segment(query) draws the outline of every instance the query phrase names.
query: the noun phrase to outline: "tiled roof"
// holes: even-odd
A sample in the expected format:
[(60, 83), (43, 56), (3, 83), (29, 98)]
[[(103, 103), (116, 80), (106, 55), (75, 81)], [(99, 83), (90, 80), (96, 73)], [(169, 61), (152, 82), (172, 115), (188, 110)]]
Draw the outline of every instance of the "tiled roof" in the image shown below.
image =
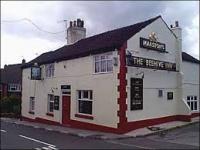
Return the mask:
[(200, 61), (197, 59), (193, 57), (185, 52), (182, 52), (182, 60), (184, 61), (193, 62), (191, 63), (196, 63), (200, 64)]
[(10, 83), (16, 83), (20, 84), (21, 82), (22, 76), (21, 72), (21, 68), (22, 64), (15, 64), (13, 65), (8, 65), (3, 68), (5, 69), (1, 69), (0, 72), (1, 76), (1, 80), (0, 82), (3, 83), (7, 84)]
[(67, 45), (58, 49), (58, 50), (53, 51), (45, 53), (42, 54), (28, 63), (23, 66), (25, 69), (25, 67), (29, 67), (35, 63), (36, 61), (39, 65), (53, 62), (58, 61), (66, 60), (75, 58), (87, 56), (91, 54), (103, 53), (104, 52), (112, 51), (119, 47), (123, 45), (123, 43), (137, 33), (142, 29), (156, 20), (162, 16), (158, 16), (142, 22), (141, 22), (125, 27), (106, 32), (93, 36), (83, 39), (71, 45)]

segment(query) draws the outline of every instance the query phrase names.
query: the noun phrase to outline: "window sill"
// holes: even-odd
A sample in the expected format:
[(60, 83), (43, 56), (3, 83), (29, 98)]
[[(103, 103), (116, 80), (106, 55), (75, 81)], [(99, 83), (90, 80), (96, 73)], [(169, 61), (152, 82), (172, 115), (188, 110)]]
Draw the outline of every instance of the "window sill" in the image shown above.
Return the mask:
[(75, 114), (75, 117), (87, 119), (93, 120), (94, 119), (93, 116), (84, 115), (80, 114)]
[(36, 114), (32, 111), (29, 111), (29, 114)]
[(111, 71), (107, 72), (101, 72), (93, 73), (93, 75), (106, 74), (112, 74), (113, 72), (114, 71)]
[(53, 117), (55, 115), (52, 113), (46, 113), (47, 116), (49, 116)]

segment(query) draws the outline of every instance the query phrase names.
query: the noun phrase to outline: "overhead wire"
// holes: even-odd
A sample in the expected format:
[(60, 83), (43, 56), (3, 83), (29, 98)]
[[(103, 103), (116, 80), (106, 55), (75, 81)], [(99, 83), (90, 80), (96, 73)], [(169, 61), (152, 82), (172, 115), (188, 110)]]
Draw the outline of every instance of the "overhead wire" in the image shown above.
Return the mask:
[(30, 23), (36, 28), (41, 31), (44, 32), (51, 34), (59, 34), (65, 32), (66, 30), (61, 31), (57, 32), (51, 32), (43, 29), (36, 24), (30, 19), (26, 18), (21, 18), (23, 19), (13, 20), (1, 20), (1, 22), (9, 23), (13, 23), (17, 22), (26, 21)]

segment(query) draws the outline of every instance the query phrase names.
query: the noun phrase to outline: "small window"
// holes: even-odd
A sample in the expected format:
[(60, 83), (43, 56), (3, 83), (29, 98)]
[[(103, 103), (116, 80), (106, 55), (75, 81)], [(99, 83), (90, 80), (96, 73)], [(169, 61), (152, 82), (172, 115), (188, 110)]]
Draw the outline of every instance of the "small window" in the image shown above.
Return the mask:
[(48, 98), (47, 111), (49, 113), (53, 113), (54, 107), (54, 95), (50, 94), (48, 94)]
[(169, 100), (173, 100), (173, 92), (168, 92), (167, 95), (167, 99)]
[(19, 84), (9, 84), (8, 87), (8, 91), (13, 92), (20, 92), (21, 90), (21, 85)]
[(163, 90), (158, 90), (158, 97), (163, 97)]
[(93, 95), (92, 97), (92, 91), (90, 90), (79, 90), (78, 92), (77, 90), (78, 97), (77, 95), (78, 99), (78, 113), (87, 114), (92, 115), (92, 103), (93, 103), (92, 99)]
[(30, 97), (29, 110), (29, 112), (34, 112), (35, 108), (35, 97)]
[(197, 96), (187, 96), (187, 103), (191, 110), (192, 111), (194, 111), (198, 110), (198, 103)]
[(54, 67), (54, 63), (50, 64), (45, 65), (45, 72), (47, 79), (49, 77), (53, 77), (54, 76), (54, 72), (55, 68)]

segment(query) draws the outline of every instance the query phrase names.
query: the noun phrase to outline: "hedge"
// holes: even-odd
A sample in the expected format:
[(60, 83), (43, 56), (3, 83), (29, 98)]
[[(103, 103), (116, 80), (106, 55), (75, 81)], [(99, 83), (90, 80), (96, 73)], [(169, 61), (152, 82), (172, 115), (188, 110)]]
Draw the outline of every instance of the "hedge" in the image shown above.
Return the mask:
[(1, 109), (1, 114), (4, 113), (11, 113), (11, 114), (13, 113), (17, 115), (21, 114), (20, 113), (21, 101), (21, 99), (15, 96), (8, 96), (10, 97), (5, 97), (2, 99), (0, 101), (1, 107), (0, 105)]

